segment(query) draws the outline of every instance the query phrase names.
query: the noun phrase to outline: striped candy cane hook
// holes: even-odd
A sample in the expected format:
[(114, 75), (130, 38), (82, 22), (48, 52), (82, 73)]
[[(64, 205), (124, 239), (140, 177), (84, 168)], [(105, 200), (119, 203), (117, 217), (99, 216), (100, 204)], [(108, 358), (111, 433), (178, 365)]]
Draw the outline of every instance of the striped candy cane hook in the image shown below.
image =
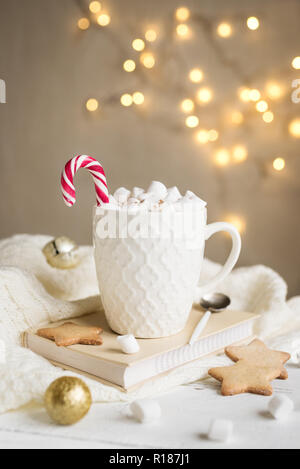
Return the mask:
[(61, 188), (64, 200), (67, 206), (71, 207), (75, 204), (76, 200), (75, 188), (73, 183), (74, 177), (78, 170), (82, 168), (87, 169), (94, 179), (98, 207), (109, 202), (107, 183), (105, 173), (103, 167), (98, 161), (91, 157), (86, 155), (78, 155), (70, 160), (65, 166), (61, 176)]

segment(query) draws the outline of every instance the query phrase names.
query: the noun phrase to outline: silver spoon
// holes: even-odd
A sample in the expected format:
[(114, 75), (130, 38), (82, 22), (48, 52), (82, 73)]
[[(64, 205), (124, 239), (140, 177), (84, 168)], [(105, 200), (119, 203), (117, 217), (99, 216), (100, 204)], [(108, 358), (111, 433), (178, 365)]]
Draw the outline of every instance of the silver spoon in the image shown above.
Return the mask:
[(211, 311), (212, 313), (216, 313), (220, 312), (224, 310), (231, 304), (231, 300), (230, 299), (227, 295), (220, 293), (212, 293), (205, 295), (201, 298), (200, 303), (201, 307), (204, 309)]
[(231, 302), (230, 298), (226, 295), (221, 293), (212, 293), (204, 296), (200, 301), (201, 307), (207, 310), (206, 312), (199, 322), (194, 331), (190, 339), (189, 344), (191, 345), (195, 342), (202, 332), (206, 326), (209, 320), (212, 313), (217, 313), (222, 311), (228, 307)]

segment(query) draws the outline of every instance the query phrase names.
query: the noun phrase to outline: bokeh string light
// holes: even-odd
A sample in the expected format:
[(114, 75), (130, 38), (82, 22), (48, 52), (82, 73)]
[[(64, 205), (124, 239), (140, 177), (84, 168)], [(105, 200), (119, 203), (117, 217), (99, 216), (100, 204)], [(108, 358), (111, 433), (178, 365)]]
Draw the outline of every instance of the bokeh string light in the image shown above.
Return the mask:
[(97, 111), (99, 107), (99, 103), (97, 99), (93, 98), (90, 98), (86, 103), (86, 107), (89, 112), (93, 112)]
[(284, 159), (280, 157), (274, 159), (273, 164), (273, 168), (277, 171), (282, 171), (285, 167), (286, 164)]
[(199, 83), (203, 80), (204, 76), (203, 72), (202, 70), (198, 68), (193, 68), (189, 73), (189, 78), (192, 83)]
[(145, 44), (144, 40), (137, 38), (139, 39), (134, 39), (132, 43), (132, 46), (135, 51), (139, 51), (139, 52), (144, 50), (145, 48)]
[(87, 30), (90, 26), (90, 20), (88, 18), (84, 17), (83, 17), (79, 19), (77, 23), (79, 29), (83, 31)]
[(103, 13), (98, 16), (97, 21), (98, 24), (103, 27), (108, 26), (110, 24), (111, 20), (110, 16), (106, 13)]
[(253, 16), (247, 19), (247, 25), (250, 30), (254, 31), (258, 29), (260, 24), (259, 19)]
[(96, 13), (95, 14), (100, 12), (102, 7), (101, 3), (98, 1), (91, 1), (90, 5), (89, 3), (89, 8), (92, 13)]
[[(185, 114), (181, 128), (195, 129), (194, 136), (197, 144), (212, 146), (212, 160), (221, 175), (227, 166), (243, 163), (247, 160), (263, 169), (265, 162), (250, 154), (243, 141), (224, 145), (226, 134), (238, 126), (246, 129), (256, 119), (257, 125), (272, 125), (277, 115), (277, 110), (272, 108), (287, 94), (281, 76), (280, 81), (273, 80), (270, 76), (265, 77), (265, 85), (258, 76), (255, 81), (246, 76), (238, 62), (226, 58), (225, 45), (231, 36), (245, 33), (245, 24), (250, 34), (257, 34), (258, 41), (264, 30), (260, 18), (253, 16), (242, 18), (239, 27), (235, 16), (230, 20), (222, 21), (200, 15), (183, 5), (177, 8), (169, 18), (170, 23), (166, 28), (150, 25), (143, 31), (139, 30), (130, 40), (127, 46), (122, 43), (112, 27), (106, 28), (124, 55), (121, 65), (126, 72), (136, 75), (136, 87), (140, 82), (141, 91), (131, 90), (121, 95), (114, 93), (109, 97), (101, 99), (101, 107), (119, 102), (122, 107), (129, 108), (142, 105), (149, 106), (149, 99), (145, 99), (145, 92), (152, 86), (156, 86), (155, 77), (160, 76), (166, 60), (166, 50), (170, 50), (171, 39), (166, 31), (173, 31), (178, 39), (190, 40), (195, 38), (199, 27), (209, 42), (215, 55), (221, 66), (229, 68), (239, 83), (236, 96), (231, 103), (226, 103), (226, 118), (219, 117), (224, 114), (215, 97), (215, 91), (207, 80), (210, 71), (202, 70), (201, 62), (192, 64), (187, 68), (185, 80), (174, 93), (179, 92), (178, 107), (179, 113)], [(102, 3), (97, 1), (91, 1), (87, 9), (82, 2), (82, 17), (76, 22), (80, 31), (86, 31), (98, 25), (104, 28), (111, 24), (111, 17), (108, 11), (104, 11)], [(286, 129), (291, 139), (300, 139), (300, 118), (296, 114), (287, 117)], [(279, 172), (286, 168), (286, 159), (269, 155), (271, 169), (275, 172)], [(216, 128), (211, 129), (209, 124), (205, 122), (206, 117), (201, 107), (208, 105), (217, 114), (215, 122)], [(287, 77), (291, 70), (300, 70), (300, 55), (288, 59), (285, 66)], [(99, 109), (99, 101), (92, 97), (86, 103), (86, 109), (91, 113)], [(173, 47), (180, 47), (181, 42), (175, 41)], [(221, 142), (221, 147), (215, 148), (217, 140)], [(146, 114), (142, 113), (141, 117), (145, 118)], [(203, 82), (204, 86), (196, 87)], [(263, 170), (259, 174), (266, 175)], [(201, 127), (199, 118), (201, 114)]]
[(146, 31), (145, 35), (145, 39), (149, 42), (151, 43), (156, 41), (157, 40), (157, 36), (158, 36), (156, 31), (154, 29), (150, 29)]
[(181, 103), (181, 110), (185, 113), (190, 113), (194, 110), (195, 106), (195, 105), (192, 99), (186, 98), (188, 99), (184, 99)]
[(217, 34), (222, 38), (227, 38), (231, 36), (233, 31), (232, 32), (232, 27), (229, 23), (223, 22), (224, 23), (220, 23), (217, 28)]
[(124, 62), (123, 67), (125, 71), (131, 73), (129, 72), (133, 72), (136, 68), (136, 65), (134, 61), (134, 60), (129, 59)]
[(187, 7), (183, 6), (178, 8), (175, 13), (175, 16), (178, 21), (187, 21), (190, 17), (190, 11)]

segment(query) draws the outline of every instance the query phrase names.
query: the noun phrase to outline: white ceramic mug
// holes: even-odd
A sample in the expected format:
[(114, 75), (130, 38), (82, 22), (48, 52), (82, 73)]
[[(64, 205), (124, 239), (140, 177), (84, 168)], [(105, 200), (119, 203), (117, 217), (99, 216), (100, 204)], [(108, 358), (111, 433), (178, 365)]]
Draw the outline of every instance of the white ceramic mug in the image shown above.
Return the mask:
[[(156, 338), (169, 336), (178, 333), (184, 328), (193, 304), (205, 293), (214, 289), (230, 273), (237, 261), (241, 250), (241, 237), (233, 225), (222, 222), (207, 225), (207, 211), (205, 206), (193, 205), (192, 221), (196, 222), (192, 229), (187, 229), (188, 235), (182, 230), (179, 236), (180, 228), (187, 223), (180, 213), (166, 223), (167, 212), (158, 212), (153, 224), (153, 214), (147, 211), (143, 213), (143, 222), (151, 220), (148, 225), (157, 227), (157, 222), (167, 227), (164, 233), (159, 229), (142, 236), (131, 235), (128, 226), (136, 226), (137, 214), (125, 209), (118, 211), (107, 208), (96, 208), (94, 216), (94, 234), (95, 260), (100, 292), (107, 320), (112, 330), (122, 335), (131, 334), (139, 338)], [(198, 286), (203, 262), (205, 243), (212, 235), (221, 231), (227, 231), (232, 239), (232, 250), (225, 264), (217, 275), (205, 285)], [(110, 223), (109, 231), (107, 219), (120, 216), (124, 218)]]

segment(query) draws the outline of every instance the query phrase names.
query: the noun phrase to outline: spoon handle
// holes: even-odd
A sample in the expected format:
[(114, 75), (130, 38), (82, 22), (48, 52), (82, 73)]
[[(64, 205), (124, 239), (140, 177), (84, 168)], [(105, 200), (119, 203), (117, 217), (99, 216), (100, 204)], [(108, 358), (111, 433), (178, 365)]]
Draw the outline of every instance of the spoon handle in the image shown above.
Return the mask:
[(203, 331), (205, 328), (210, 318), (211, 314), (210, 310), (209, 312), (208, 310), (201, 319), (195, 329), (190, 339), (189, 344), (192, 345), (197, 339)]

